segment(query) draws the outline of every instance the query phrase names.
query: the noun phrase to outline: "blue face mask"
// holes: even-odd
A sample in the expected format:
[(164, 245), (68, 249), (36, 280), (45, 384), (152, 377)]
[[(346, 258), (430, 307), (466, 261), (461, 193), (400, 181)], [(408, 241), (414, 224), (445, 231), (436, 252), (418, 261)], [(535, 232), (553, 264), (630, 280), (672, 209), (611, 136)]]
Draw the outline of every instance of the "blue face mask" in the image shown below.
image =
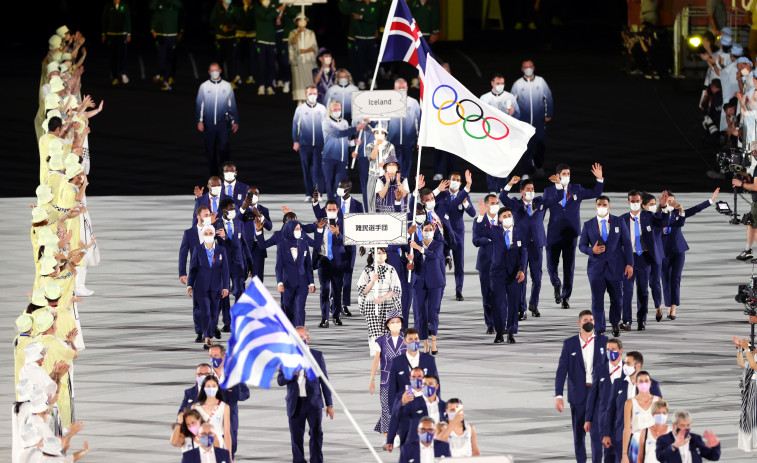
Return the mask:
[(433, 396), (436, 392), (437, 388), (433, 386), (427, 385), (422, 387), (422, 394), (427, 397), (429, 397)]
[(211, 361), (213, 368), (217, 368), (220, 367), (223, 361), (223, 358), (211, 358)]
[(407, 350), (411, 352), (415, 352), (418, 351), (420, 344), (419, 340), (414, 342), (411, 342), (407, 343)]
[(422, 379), (410, 379), (410, 384), (411, 388), (416, 389), (420, 389), (422, 386)]
[(607, 356), (609, 360), (614, 362), (615, 361), (619, 358), (621, 352), (617, 351), (608, 350), (607, 352)]
[(212, 447), (213, 444), (215, 440), (215, 436), (212, 436), (208, 435), (206, 436), (200, 436), (199, 435), (198, 440), (203, 447)]
[(431, 442), (434, 438), (434, 433), (432, 432), (420, 432), (419, 434), (419, 438), (422, 443), (427, 444)]
[(204, 391), (208, 397), (216, 397), (217, 391), (218, 393), (218, 388), (214, 387), (206, 387), (205, 386)]

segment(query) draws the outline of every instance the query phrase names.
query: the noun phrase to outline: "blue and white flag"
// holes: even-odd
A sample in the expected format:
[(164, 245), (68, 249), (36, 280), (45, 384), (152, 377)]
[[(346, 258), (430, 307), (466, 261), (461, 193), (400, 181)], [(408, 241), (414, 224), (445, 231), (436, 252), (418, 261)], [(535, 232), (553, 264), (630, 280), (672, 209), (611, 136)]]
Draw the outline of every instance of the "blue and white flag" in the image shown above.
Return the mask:
[(304, 353), (307, 348), (300, 338), (294, 327), (259, 279), (255, 277), (244, 293), (231, 308), (232, 325), (228, 352), (224, 367), (224, 382), (220, 387), (227, 389), (241, 382), (268, 389), (280, 366), (285, 377), (290, 380), (296, 371), (304, 370), (309, 379), (316, 379), (318, 366), (313, 366), (312, 356)]

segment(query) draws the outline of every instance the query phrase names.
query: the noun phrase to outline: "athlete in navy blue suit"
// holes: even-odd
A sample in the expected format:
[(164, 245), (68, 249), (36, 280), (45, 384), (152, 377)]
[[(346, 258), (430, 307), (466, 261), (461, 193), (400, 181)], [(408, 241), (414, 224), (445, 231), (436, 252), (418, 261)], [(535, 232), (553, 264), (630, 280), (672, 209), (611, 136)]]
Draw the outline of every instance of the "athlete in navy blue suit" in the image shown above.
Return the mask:
[(421, 447), (427, 448), (433, 445), (433, 458), (438, 458), (451, 457), (449, 443), (434, 439), (436, 424), (432, 418), (426, 416), (421, 419), (417, 429), (417, 434), (414, 434), (413, 438), (408, 440), (401, 448), (400, 463), (419, 463), (422, 461), (421, 456)]
[(299, 222), (294, 219), (285, 224), (281, 231), (282, 239), (277, 248), (276, 275), (278, 286), (278, 291), (283, 294), (282, 299), (282, 307), (289, 320), (296, 326), (305, 326), (305, 304), (308, 293), (315, 292), (312, 261), (309, 247), (306, 241), (302, 239), (303, 233)]
[[(216, 213), (216, 217), (221, 216), (220, 205), (222, 189), (222, 183), (220, 178), (216, 176), (213, 176), (209, 178), (207, 185), (208, 192), (203, 194), (204, 188), (200, 188), (195, 185), (194, 192), (196, 197), (193, 211), (196, 211), (198, 207), (203, 206), (208, 207), (212, 215)], [(197, 219), (195, 215), (193, 218), (193, 225), (197, 225)]]
[[(252, 263), (252, 256), (247, 246), (247, 242), (244, 236), (245, 230), (244, 223), (237, 215), (235, 202), (229, 197), (222, 199), (219, 208), (221, 213), (214, 226), (218, 231), (219, 242), (226, 250), (229, 260), (229, 266), (231, 281), (231, 293), (237, 301), (244, 291), (246, 279)], [(221, 304), (223, 323), (222, 331), (229, 332), (231, 320), (230, 314), (231, 298), (223, 298)]]
[[(604, 335), (594, 333), (594, 323), (592, 314), (588, 309), (579, 313), (578, 324), (581, 328), (580, 333), (565, 340), (563, 344), (556, 374), (555, 384), (556, 408), (561, 413), (564, 406), (563, 394), (566, 377), (568, 382), (568, 401), (570, 405), (573, 431), (575, 456), (578, 463), (586, 463), (585, 434), (584, 427), (586, 421), (587, 402), (590, 398), (591, 386), (598, 380), (599, 364), (604, 361), (607, 339)], [(601, 461), (602, 451), (601, 434), (598, 426), (593, 426), (590, 431), (593, 461)]]
[(230, 160), (221, 164), (221, 174), (223, 177), (223, 181), (221, 195), (221, 199), (229, 198), (233, 200), (237, 210), (240, 209), (247, 195), (249, 187), (247, 184), (237, 180), (238, 172), (236, 164)]
[(264, 264), (267, 257), (267, 252), (265, 248), (260, 248), (255, 237), (254, 229), (255, 227), (254, 222), (259, 221), (263, 223), (263, 228), (268, 231), (272, 230), (272, 223), (270, 219), (269, 210), (259, 203), (259, 199), (260, 193), (257, 187), (251, 186), (248, 190), (247, 195), (240, 209), (243, 212), (242, 219), (245, 223), (246, 231), (246, 240), (252, 256), (252, 270), (253, 276), (257, 276), (262, 282), (264, 278)]
[[(426, 344), (430, 336), (432, 340), (432, 354), (436, 354), (437, 350), (435, 344), (438, 330), (440, 309), (443, 292), (446, 281), (443, 271), (443, 252), (444, 244), (434, 237), (436, 226), (433, 222), (426, 221), (422, 226), (422, 240), (418, 240), (417, 234), (413, 234), (413, 238), (410, 242), (410, 247), (414, 250), (414, 254), (408, 257), (412, 264), (415, 276), (414, 288), (415, 300), (414, 308), (415, 320), (415, 328), (419, 331), (420, 339)], [(438, 261), (442, 261), (441, 266)]]
[(412, 433), (419, 425), (422, 418), (428, 416), (432, 415), (432, 409), (441, 419), (445, 416), (447, 405), (439, 396), (440, 388), (440, 384), (435, 375), (427, 374), (422, 378), (422, 387), (420, 396), (416, 396), (413, 392), (409, 390), (404, 393), (399, 401), (399, 406), (396, 411), (399, 415), (399, 428), (407, 430), (405, 435), (400, 435), (400, 439), (401, 445), (405, 445), (408, 441), (412, 441)]
[[(604, 310), (604, 293), (608, 292), (610, 299), (610, 322), (612, 326), (614, 337), (619, 337), (620, 331), (621, 303), (622, 299), (621, 288), (621, 277), (629, 278), (633, 277), (633, 254), (627, 225), (618, 217), (609, 214), (610, 205), (609, 198), (605, 196), (599, 196), (595, 202), (597, 216), (585, 222), (581, 234), (579, 245), (581, 251), (589, 256), (587, 269), (592, 295), (592, 311), (594, 316), (597, 333), (604, 333), (606, 329)], [(627, 329), (631, 329), (629, 323)]]
[[(678, 446), (688, 446), (691, 457), (690, 463), (701, 463), (704, 459), (712, 461), (719, 461), (721, 454), (721, 450), (720, 443), (716, 436), (710, 431), (705, 431), (704, 436), (707, 440), (706, 443), (702, 436), (690, 432), (690, 416), (687, 411), (688, 420), (684, 420), (685, 424), (674, 422), (673, 431), (659, 437), (656, 444), (656, 454), (657, 460), (661, 463), (682, 463), (681, 451)], [(676, 431), (681, 435), (680, 439), (677, 439)], [(685, 428), (677, 426), (689, 426)]]
[(485, 324), (487, 328), (486, 334), (494, 334), (494, 294), (491, 289), (490, 282), (490, 272), (493, 249), (492, 241), (482, 229), (492, 227), (498, 221), (497, 214), (500, 206), (497, 197), (493, 194), (489, 194), (483, 199), (483, 209), (481, 205), (482, 201), (479, 201), (479, 209), (486, 212), (480, 216), (481, 220), (476, 219), (473, 223), (473, 243), (478, 249), (476, 268), (479, 274), (479, 281), (481, 290)]
[[(623, 351), (621, 339), (612, 338), (607, 341), (606, 350), (608, 359), (603, 361), (596, 367), (597, 371), (597, 380), (592, 383), (587, 401), (585, 419), (590, 427), (598, 427), (601, 432), (604, 430), (606, 415), (603, 411), (602, 406), (607, 401), (610, 396), (614, 382), (620, 379), (623, 373), (623, 364), (622, 357)], [(612, 443), (609, 437), (603, 437), (602, 443), (604, 447), (604, 459), (605, 463), (612, 463), (614, 460)]]
[[(199, 237), (203, 226), (194, 225), (184, 231), (179, 251), (178, 268), (180, 282), (186, 286), (188, 277), (187, 266), (187, 259), (191, 260), (194, 249), (202, 245), (202, 242)], [(199, 312), (193, 297), (193, 318), (196, 337), (195, 342), (199, 343), (203, 342), (203, 329), (199, 316)], [(208, 208), (204, 206), (199, 206), (195, 212), (195, 223), (204, 223), (211, 224), (211, 215)]]
[[(570, 183), (571, 168), (565, 164), (558, 164), (556, 168), (557, 174), (549, 178), (555, 185), (546, 188), (544, 194), (545, 201), (553, 205), (549, 208), (550, 214), (547, 231), (547, 268), (554, 290), (556, 303), (561, 304), (564, 309), (570, 308), (568, 301), (572, 293), (574, 275), (576, 242), (580, 231), (580, 207), (582, 200), (596, 198), (602, 193), (604, 184), (601, 164), (594, 164), (591, 171), (597, 180), (593, 190), (585, 189), (579, 184)], [(561, 254), (563, 261), (563, 281), (559, 277), (557, 267)]]
[[(304, 448), (304, 435), (306, 422), (310, 429), (309, 449), (310, 463), (321, 463), (323, 459), (322, 447), (323, 443), (322, 420), (322, 411), (325, 402), (327, 415), (333, 420), (334, 414), (331, 392), (321, 380), (317, 377), (313, 380), (308, 379), (304, 372), (300, 373), (306, 377), (299, 379), (300, 374), (296, 374), (288, 381), (280, 371), (276, 382), (281, 386), (287, 385), (286, 401), (293, 457), (293, 463), (305, 463)], [(320, 350), (310, 349), (310, 352), (318, 364), (324, 375), (328, 378), (324, 357)], [(305, 343), (309, 343), (310, 339), (308, 329), (299, 326), (296, 330)], [(300, 381), (304, 382), (304, 395), (301, 391)]]
[(321, 285), (321, 322), (318, 327), (329, 328), (329, 318), (333, 317), (334, 325), (342, 325), (341, 317), (342, 307), (341, 301), (344, 276), (347, 268), (350, 264), (350, 255), (343, 243), (343, 217), (336, 200), (329, 200), (326, 204), (324, 211), (329, 223), (324, 232), (322, 243), (316, 254), (316, 265), (318, 269), (319, 280)]
[(409, 358), (418, 358), (418, 366), (424, 370), (424, 374), (430, 374), (438, 376), (435, 360), (433, 356), (419, 351), (419, 334), (417, 330), (413, 328), (409, 328), (405, 331), (404, 342), (408, 348), (406, 354), (396, 358), (392, 361), (388, 379), (388, 403), (393, 404), (399, 399), (401, 393), (406, 390), (410, 385), (410, 374), (412, 370), (410, 363)]

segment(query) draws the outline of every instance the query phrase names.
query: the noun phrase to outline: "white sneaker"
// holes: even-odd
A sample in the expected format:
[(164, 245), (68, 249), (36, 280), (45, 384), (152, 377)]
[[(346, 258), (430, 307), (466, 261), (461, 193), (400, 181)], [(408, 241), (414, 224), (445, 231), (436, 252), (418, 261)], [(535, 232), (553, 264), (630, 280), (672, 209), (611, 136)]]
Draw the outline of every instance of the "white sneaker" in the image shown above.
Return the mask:
[(285, 94), (288, 94), (290, 91), (290, 82), (288, 81), (284, 83), (282, 92)]
[(309, 203), (307, 202), (312, 202), (312, 196), (306, 196), (304, 202)]
[(122, 74), (121, 76), (121, 80), (123, 84), (127, 84), (129, 83), (129, 79), (127, 75), (126, 74)]
[(94, 291), (90, 290), (85, 287), (80, 287), (82, 288), (76, 288), (75, 293), (76, 297), (86, 297), (94, 295)]
[(257, 95), (264, 95), (265, 93), (265, 87), (264, 85), (260, 85), (258, 89)]
[(266, 90), (266, 95), (274, 95), (275, 93), (273, 87), (268, 87)]
[(283, 86), (283, 82), (280, 80), (279, 80), (275, 82), (275, 86), (278, 88), (284, 87)]

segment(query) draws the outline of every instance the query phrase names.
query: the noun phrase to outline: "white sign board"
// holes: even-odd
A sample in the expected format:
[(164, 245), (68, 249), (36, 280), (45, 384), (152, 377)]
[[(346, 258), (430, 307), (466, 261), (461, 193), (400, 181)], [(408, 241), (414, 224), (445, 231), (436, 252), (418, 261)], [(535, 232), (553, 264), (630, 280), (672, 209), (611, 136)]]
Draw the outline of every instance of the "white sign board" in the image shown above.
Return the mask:
[(436, 462), (451, 463), (513, 463), (514, 461), (512, 456), (507, 455), (505, 456), (497, 456), (475, 457), (442, 458), (435, 459)]
[(358, 118), (382, 119), (393, 118), (403, 118), (407, 116), (407, 95), (405, 91), (391, 90), (374, 90), (372, 91), (361, 91), (352, 93), (352, 109), (353, 119)]
[(373, 247), (393, 245), (402, 245), (407, 244), (407, 217), (405, 213), (365, 213), (361, 214), (344, 214), (344, 245), (367, 246)]

